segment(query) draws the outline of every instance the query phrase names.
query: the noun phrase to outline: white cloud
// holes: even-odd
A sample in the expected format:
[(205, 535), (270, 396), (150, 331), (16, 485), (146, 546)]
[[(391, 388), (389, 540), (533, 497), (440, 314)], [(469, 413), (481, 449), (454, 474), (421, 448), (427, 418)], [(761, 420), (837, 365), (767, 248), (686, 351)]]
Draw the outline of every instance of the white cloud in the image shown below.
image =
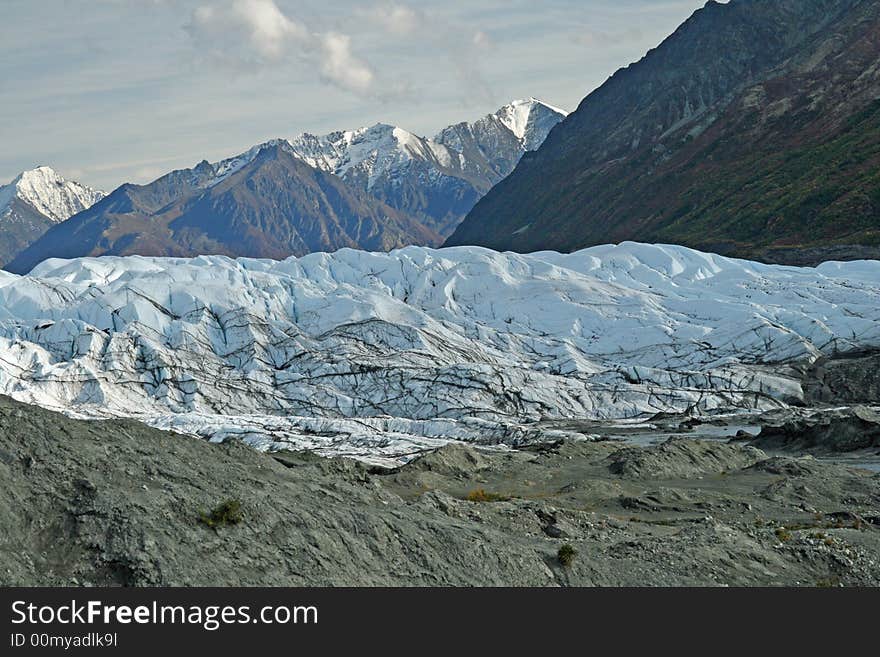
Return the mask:
[(333, 32), (324, 34), (320, 37), (322, 53), (320, 60), (320, 70), (323, 78), (339, 86), (365, 95), (372, 89), (375, 78), (373, 71), (363, 62), (354, 56), (351, 51), (351, 40), (349, 36)]
[(473, 34), (472, 41), (474, 46), (480, 49), (489, 49), (492, 45), (491, 39), (487, 33), (483, 31), (478, 31)]
[(353, 54), (350, 36), (342, 33), (313, 31), (307, 25), (288, 16), (271, 0), (226, 0), (220, 4), (198, 6), (193, 13), (190, 22), (185, 27), (197, 48), (214, 59), (226, 64), (260, 65), (285, 63), (297, 59), (318, 70), (322, 80), (356, 94), (367, 95), (375, 93), (374, 84), (376, 77), (370, 65)]
[(402, 41), (416, 42), (445, 55), (452, 65), (455, 74), (463, 90), (465, 104), (477, 104), (495, 101), (494, 94), (483, 72), (481, 58), (492, 45), (491, 37), (484, 31), (456, 22), (443, 19), (435, 13), (416, 8), (400, 2), (384, 2), (369, 8), (355, 10), (357, 20), (376, 26), (389, 35), (397, 37)]
[(360, 15), (383, 27), (389, 32), (400, 35), (408, 35), (414, 33), (423, 25), (425, 18), (424, 13), (403, 5), (391, 4), (379, 5), (367, 10), (357, 10)]

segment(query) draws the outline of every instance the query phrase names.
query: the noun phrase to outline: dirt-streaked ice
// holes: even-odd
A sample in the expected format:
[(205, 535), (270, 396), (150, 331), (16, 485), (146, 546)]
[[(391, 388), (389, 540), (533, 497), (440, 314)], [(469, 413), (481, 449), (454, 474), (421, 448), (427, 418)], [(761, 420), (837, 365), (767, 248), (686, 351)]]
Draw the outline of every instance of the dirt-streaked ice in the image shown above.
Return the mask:
[(880, 262), (831, 263), (812, 269), (770, 266), (701, 253), (681, 247), (626, 243), (573, 253), (503, 254), (471, 247), (436, 250), (412, 247), (385, 254), (345, 250), (278, 261), (202, 257), (188, 260), (132, 257), (46, 261), (25, 277), (0, 274), (0, 391), (20, 400), (87, 417), (122, 415), (218, 440), (235, 434), (260, 447), (296, 446), (375, 459), (400, 458), (451, 439), (501, 444), (534, 440), (533, 421), (555, 418), (628, 418), (693, 407), (698, 412), (775, 408), (801, 398), (797, 377), (787, 374), (787, 364), (812, 361), (822, 354), (880, 347)]

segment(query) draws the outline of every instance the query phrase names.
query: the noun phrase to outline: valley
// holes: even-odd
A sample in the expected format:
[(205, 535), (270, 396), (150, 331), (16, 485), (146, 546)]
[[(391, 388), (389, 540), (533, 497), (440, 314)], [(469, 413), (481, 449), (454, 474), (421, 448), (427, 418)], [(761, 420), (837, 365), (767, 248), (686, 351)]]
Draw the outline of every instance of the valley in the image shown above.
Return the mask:
[[(880, 4), (875, 0), (738, 0), (691, 3), (438, 3), (317, 6), (280, 0), (220, 0), (215, 3), (95, 3), (86, 20), (72, 20), (70, 2), (37, 17), (25, 2), (3, 12), (31, 25), (6, 44), (2, 107), (16, 112), (0, 161), (12, 182), (0, 187), (0, 583), (6, 587), (705, 587), (880, 587)], [(95, 178), (106, 193), (35, 163), (54, 154), (76, 178)], [(527, 94), (561, 97), (572, 113)]]

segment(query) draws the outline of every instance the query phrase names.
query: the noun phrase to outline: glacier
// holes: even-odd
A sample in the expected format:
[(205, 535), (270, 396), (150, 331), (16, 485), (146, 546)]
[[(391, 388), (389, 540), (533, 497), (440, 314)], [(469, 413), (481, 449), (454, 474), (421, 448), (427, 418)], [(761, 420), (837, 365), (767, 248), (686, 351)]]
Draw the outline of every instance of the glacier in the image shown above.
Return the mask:
[(591, 248), (572, 254), (545, 252), (521, 255), (470, 247), (439, 249), (410, 247), (384, 254), (345, 250), (277, 261), (206, 256), (190, 259), (111, 257), (45, 261), (24, 277), (0, 271), (0, 394), (83, 418), (131, 417), (155, 426), (218, 441), (234, 437), (262, 449), (302, 449), (378, 462), (399, 462), (452, 440), (511, 446), (566, 433), (539, 428), (547, 420), (643, 420), (662, 412), (688, 412), (705, 415), (772, 410), (802, 401), (803, 394), (795, 368), (824, 356), (880, 347), (880, 262), (827, 263), (815, 268), (782, 267), (726, 258), (675, 246), (625, 243)]

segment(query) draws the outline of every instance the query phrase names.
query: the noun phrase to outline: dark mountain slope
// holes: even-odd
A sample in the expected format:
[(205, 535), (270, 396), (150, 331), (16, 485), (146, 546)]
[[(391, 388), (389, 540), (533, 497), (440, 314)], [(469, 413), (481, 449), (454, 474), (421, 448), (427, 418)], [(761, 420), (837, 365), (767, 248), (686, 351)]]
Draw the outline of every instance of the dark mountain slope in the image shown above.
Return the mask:
[(9, 202), (5, 212), (0, 219), (0, 266), (12, 259), (18, 253), (34, 242), (56, 223), (25, 202), (15, 197)]
[(804, 247), (816, 249), (816, 259), (826, 247), (836, 245), (843, 256), (846, 244), (880, 244), (880, 189), (877, 172), (880, 83), (880, 5), (858, 0), (817, 0), (809, 3), (784, 0), (735, 0), (726, 6), (711, 2), (640, 63), (619, 72), (555, 130), (537, 153), (525, 157), (515, 172), (480, 202), (447, 244), (475, 244), (522, 251), (545, 249), (573, 250), (594, 244), (629, 239), (672, 242), (738, 255), (788, 261), (811, 259)]
[[(54, 228), (15, 259), (6, 269), (24, 274), (45, 258), (132, 254), (185, 257), (206, 254), (281, 258), (316, 251), (332, 251), (345, 247), (387, 250), (412, 243), (437, 244), (441, 238), (417, 221), (350, 186), (336, 176), (312, 168), (276, 145), (264, 148), (251, 163), (207, 189), (201, 188), (197, 170), (173, 173), (148, 186), (124, 185), (91, 209)], [(189, 195), (173, 200), (181, 186), (190, 189)]]

